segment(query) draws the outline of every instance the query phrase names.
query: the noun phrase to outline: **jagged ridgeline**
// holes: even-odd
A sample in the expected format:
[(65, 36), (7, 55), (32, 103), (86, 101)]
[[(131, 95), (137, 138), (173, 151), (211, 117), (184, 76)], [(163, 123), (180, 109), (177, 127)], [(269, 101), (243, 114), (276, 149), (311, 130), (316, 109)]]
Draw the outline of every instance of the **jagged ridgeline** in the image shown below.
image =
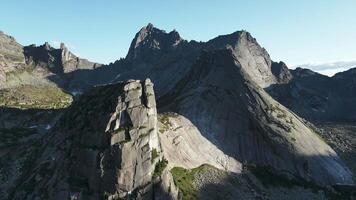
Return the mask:
[(34, 45), (27, 46), (23, 46), (16, 42), (14, 38), (1, 32), (0, 35), (0, 106), (27, 109), (61, 109), (69, 106), (72, 100), (70, 91), (66, 91), (60, 87), (58, 83), (48, 80), (48, 76), (56, 76), (58, 82), (64, 83), (64, 80), (60, 78), (62, 74), (74, 71), (80, 69), (92, 69), (102, 66), (99, 64), (90, 62), (85, 59), (81, 59), (70, 52), (66, 46), (62, 43), (59, 49), (53, 48), (47, 42), (43, 45), (38, 46)]

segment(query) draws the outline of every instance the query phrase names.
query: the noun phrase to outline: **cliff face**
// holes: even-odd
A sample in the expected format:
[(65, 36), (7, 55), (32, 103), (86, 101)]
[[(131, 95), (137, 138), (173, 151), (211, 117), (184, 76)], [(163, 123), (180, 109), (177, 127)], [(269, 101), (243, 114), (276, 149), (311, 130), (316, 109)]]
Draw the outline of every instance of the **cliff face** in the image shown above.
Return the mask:
[(45, 138), (45, 144), (28, 177), (19, 184), (13, 195), (15, 199), (33, 199), (37, 198), (44, 199), (48, 198), (55, 199), (94, 199), (149, 198), (154, 195), (160, 196), (169, 195), (164, 189), (154, 194), (153, 187), (161, 188), (161, 185), (169, 184), (169, 176), (163, 179), (164, 183), (157, 183), (156, 177), (162, 176), (155, 171), (156, 165), (162, 162), (161, 149), (157, 134), (157, 115), (153, 85), (150, 80), (141, 81), (134, 80), (119, 84), (95, 87), (92, 91), (82, 96), (80, 100), (74, 103), (54, 129), (52, 135)]
[(23, 53), (23, 47), (18, 43), (16, 41), (13, 37), (7, 35), (2, 32), (0, 32), (0, 85), (4, 83), (6, 80), (6, 76), (5, 78), (6, 73), (24, 67), (25, 63), (25, 57)]
[(62, 42), (59, 49), (52, 48), (48, 43), (43, 44), (45, 45), (37, 46), (33, 45), (24, 47), (24, 51), (26, 58), (27, 64), (32, 65), (39, 66), (45, 69), (47, 69), (51, 72), (57, 74), (68, 73), (80, 69), (94, 69), (101, 66), (100, 64), (89, 62), (88, 60), (79, 58), (69, 51), (67, 47)]

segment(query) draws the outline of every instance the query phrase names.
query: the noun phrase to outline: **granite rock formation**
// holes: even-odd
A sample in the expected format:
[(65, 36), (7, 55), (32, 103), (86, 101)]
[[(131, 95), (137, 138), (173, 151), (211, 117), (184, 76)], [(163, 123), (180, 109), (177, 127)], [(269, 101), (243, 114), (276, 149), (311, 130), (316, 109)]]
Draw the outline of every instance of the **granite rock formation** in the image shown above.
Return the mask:
[(161, 173), (158, 177), (162, 175), (163, 179), (157, 179), (155, 168), (162, 160), (161, 148), (157, 133), (157, 114), (152, 82), (148, 79), (142, 82), (133, 80), (117, 84), (96, 87), (88, 93), (84, 95), (66, 112), (49, 137), (44, 138), (42, 149), (28, 176), (20, 181), (11, 195), (13, 199), (97, 199), (120, 199), (124, 198), (149, 199), (153, 196), (171, 196), (166, 189), (170, 183), (169, 175)]

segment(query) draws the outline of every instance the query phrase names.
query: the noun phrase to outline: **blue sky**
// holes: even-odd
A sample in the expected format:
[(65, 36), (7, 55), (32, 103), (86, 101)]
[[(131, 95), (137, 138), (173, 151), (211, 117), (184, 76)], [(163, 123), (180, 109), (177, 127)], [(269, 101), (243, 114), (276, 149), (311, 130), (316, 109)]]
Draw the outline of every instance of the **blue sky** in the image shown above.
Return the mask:
[(226, 34), (243, 29), (248, 30), (267, 51), (275, 61), (283, 60), (290, 66), (308, 63), (320, 63), (338, 61), (356, 60), (356, 0), (300, 0), (296, 1), (288, 0), (251, 0), (247, 1), (231, 0), (210, 1), (206, 0), (156, 0), (144, 1), (133, 0), (127, 1), (111, 0), (63, 0), (59, 1), (49, 0), (2, 0), (0, 11), (0, 30), (15, 37), (22, 45), (34, 44), (41, 44), (47, 41), (55, 44), (61, 41), (65, 42), (73, 51), (82, 57), (101, 63), (108, 63), (126, 55), (131, 41), (137, 31), (143, 26), (151, 22), (157, 27), (168, 31), (175, 29), (187, 40), (205, 41), (222, 34)]

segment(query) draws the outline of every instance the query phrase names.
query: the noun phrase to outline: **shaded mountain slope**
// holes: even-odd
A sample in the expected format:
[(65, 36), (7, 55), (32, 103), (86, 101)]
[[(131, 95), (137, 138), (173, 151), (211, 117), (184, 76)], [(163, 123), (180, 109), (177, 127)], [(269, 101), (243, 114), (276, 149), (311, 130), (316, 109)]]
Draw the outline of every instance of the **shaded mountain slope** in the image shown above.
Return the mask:
[(301, 119), (274, 100), (259, 86), (250, 78), (236, 56), (229, 50), (220, 50), (218, 51), (204, 53), (185, 78), (177, 84), (175, 91), (162, 98), (159, 102), (163, 110), (172, 110), (190, 119), (201, 132), (201, 133), (225, 153), (236, 158), (242, 162), (253, 163), (264, 166), (269, 166), (293, 176), (301, 177), (307, 180), (311, 180), (323, 185), (344, 184), (352, 184), (352, 177), (351, 173), (332, 149), (318, 137), (315, 132), (306, 126)]
[(267, 90), (275, 99), (299, 115), (309, 120), (319, 122), (348, 122), (356, 120), (356, 72), (355, 74), (356, 69), (351, 69), (347, 71), (339, 73), (332, 77), (328, 77), (317, 73), (307, 69), (298, 68), (291, 71), (293, 78), (285, 84), (277, 84), (270, 86)]

